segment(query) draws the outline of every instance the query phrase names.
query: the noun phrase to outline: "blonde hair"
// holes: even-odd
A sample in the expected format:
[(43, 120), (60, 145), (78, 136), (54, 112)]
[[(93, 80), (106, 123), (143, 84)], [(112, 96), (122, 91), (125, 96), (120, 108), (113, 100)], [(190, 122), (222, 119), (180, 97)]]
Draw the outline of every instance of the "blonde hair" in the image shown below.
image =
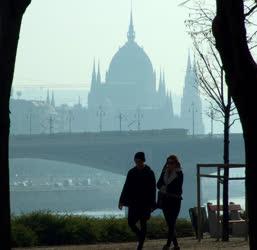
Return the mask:
[(177, 168), (181, 168), (181, 165), (179, 160), (177, 156), (175, 155), (171, 155), (167, 158), (166, 163), (167, 165), (168, 160), (171, 160), (176, 162), (177, 166)]

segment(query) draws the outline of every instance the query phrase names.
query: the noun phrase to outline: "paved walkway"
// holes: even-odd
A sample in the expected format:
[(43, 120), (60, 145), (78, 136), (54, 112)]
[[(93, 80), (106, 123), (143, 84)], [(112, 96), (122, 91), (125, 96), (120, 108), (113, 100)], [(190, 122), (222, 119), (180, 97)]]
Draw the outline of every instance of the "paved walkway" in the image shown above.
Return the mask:
[[(220, 249), (237, 250), (249, 250), (248, 243), (242, 239), (231, 239), (230, 242), (225, 243), (223, 242), (216, 242), (215, 239), (206, 239), (199, 243), (194, 239), (192, 238), (179, 238), (179, 242), (181, 246), (181, 250), (198, 250), (196, 249), (205, 250), (216, 250)], [(52, 247), (28, 248), (23, 249), (30, 250), (136, 250), (136, 243), (119, 243), (117, 244), (102, 244), (96, 245), (74, 246)], [(157, 250), (157, 249), (161, 250), (163, 245), (164, 245), (165, 241), (161, 240), (156, 240), (154, 241), (147, 241), (145, 245), (145, 250), (151, 250), (149, 249)]]

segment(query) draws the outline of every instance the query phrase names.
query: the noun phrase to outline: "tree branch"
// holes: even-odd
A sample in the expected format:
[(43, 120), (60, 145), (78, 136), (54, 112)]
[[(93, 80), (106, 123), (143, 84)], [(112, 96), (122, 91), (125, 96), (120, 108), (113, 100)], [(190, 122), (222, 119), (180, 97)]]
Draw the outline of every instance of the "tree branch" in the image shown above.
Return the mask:
[(246, 14), (245, 12), (245, 17), (247, 17), (251, 15), (257, 8), (257, 5), (253, 6)]

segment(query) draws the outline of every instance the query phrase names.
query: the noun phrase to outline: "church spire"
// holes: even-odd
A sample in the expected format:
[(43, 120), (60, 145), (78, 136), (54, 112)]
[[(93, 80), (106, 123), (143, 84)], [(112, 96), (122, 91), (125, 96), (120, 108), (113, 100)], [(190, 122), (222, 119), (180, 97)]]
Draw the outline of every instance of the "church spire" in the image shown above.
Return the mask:
[[(202, 115), (202, 103), (200, 94), (198, 88), (197, 79), (197, 75), (195, 62), (192, 62), (190, 56), (190, 52), (189, 50), (187, 65), (187, 69), (185, 79), (183, 94), (183, 96), (181, 100), (181, 110), (180, 114), (181, 118), (181, 127), (188, 129), (190, 134), (203, 134), (204, 132), (204, 127)], [(194, 117), (193, 121), (192, 122), (192, 117)]]
[(95, 88), (96, 86), (97, 81), (96, 72), (95, 61), (94, 59), (93, 68), (92, 74), (91, 85), (91, 90)]
[(133, 42), (135, 39), (135, 33), (133, 21), (133, 17), (132, 8), (131, 9), (130, 20), (129, 31), (128, 29), (127, 37), (129, 42)]
[(174, 115), (173, 103), (172, 94), (170, 90), (169, 94), (169, 98), (171, 111), (172, 115)]
[(50, 99), (49, 88), (47, 91), (47, 95), (46, 102), (49, 106), (50, 104)]
[(158, 91), (162, 98), (164, 98), (166, 96), (166, 92), (165, 75), (164, 71), (161, 70), (160, 72), (160, 76), (159, 85)]
[(192, 71), (191, 69), (192, 73), (192, 78), (194, 78), (195, 84), (196, 82), (195, 87), (197, 91), (197, 94), (200, 95), (199, 88), (198, 80), (197, 69), (195, 57), (193, 63), (192, 67)]
[(159, 83), (158, 90), (160, 93), (162, 85), (163, 84), (163, 80), (162, 75), (163, 77), (162, 70), (160, 70), (160, 74)]
[(100, 63), (98, 60), (98, 68), (97, 77), (96, 81), (99, 86), (101, 83), (101, 78), (100, 67)]
[(51, 106), (55, 107), (55, 98), (53, 90), (52, 92), (51, 105)]
[(166, 87), (165, 72), (163, 70), (163, 85)]
[(190, 54), (190, 50), (188, 50), (188, 54), (187, 65), (187, 73), (186, 71), (187, 74), (190, 73), (192, 65), (191, 67), (191, 59)]

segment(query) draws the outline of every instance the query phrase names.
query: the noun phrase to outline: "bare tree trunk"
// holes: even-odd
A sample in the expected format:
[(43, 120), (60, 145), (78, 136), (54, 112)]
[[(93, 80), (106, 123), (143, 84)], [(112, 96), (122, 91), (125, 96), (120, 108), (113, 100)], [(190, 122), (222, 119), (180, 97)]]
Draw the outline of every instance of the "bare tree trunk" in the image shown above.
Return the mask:
[(256, 129), (257, 125), (256, 97), (256, 93), (254, 90), (257, 84), (257, 67), (250, 53), (247, 42), (246, 35), (243, 0), (216, 0), (217, 4), (217, 14), (213, 22), (213, 31), (216, 41), (216, 46), (220, 54), (226, 75), (226, 79), (230, 92), (238, 111), (243, 129), (245, 144), (246, 166), (246, 188), (248, 204), (249, 226), (250, 250), (257, 250), (257, 232), (256, 228), (257, 222), (257, 203), (256, 196), (254, 192), (256, 188), (257, 178), (257, 164), (256, 159), (257, 137)]
[(1, 167), (0, 172), (1, 170), (0, 179), (0, 196), (2, 201), (0, 211), (0, 220), (1, 224), (0, 231), (0, 249), (11, 249), (10, 242), (10, 208), (9, 185), (9, 178), (8, 155), (8, 143), (9, 121), (9, 112), (6, 112), (6, 103), (8, 103), (8, 100), (4, 100), (3, 96), (1, 91), (0, 98), (0, 117), (1, 115), (0, 124), (0, 128), (1, 126), (0, 133), (1, 142), (0, 149), (0, 159)]
[(249, 133), (245, 134), (244, 137), (245, 141), (246, 157), (246, 162), (247, 166), (246, 173), (246, 183), (247, 199), (248, 205), (249, 227), (250, 250), (254, 250), (257, 249), (257, 232), (256, 228), (257, 222), (257, 207), (256, 194), (255, 194), (257, 179), (256, 160), (257, 138), (256, 130), (257, 126), (257, 120), (255, 116), (255, 121), (251, 124), (245, 126), (245, 129), (249, 131)]
[[(223, 193), (223, 222), (222, 227), (223, 225), (222, 236), (222, 240), (224, 241), (228, 241), (229, 239), (229, 179), (228, 181), (229, 175), (229, 168), (225, 166), (224, 172)], [(229, 156), (229, 147), (230, 141), (229, 137), (230, 129), (230, 117), (231, 101), (231, 97), (228, 93), (228, 103), (226, 107), (225, 113), (224, 126), (224, 164), (229, 164), (230, 161)]]
[(7, 250), (11, 249), (10, 230), (11, 230), (10, 221), (10, 201), (9, 178), (9, 166), (8, 162), (9, 136), (10, 121), (9, 116), (9, 102), (14, 71), (17, 47), (22, 17), (24, 12), (30, 1), (28, 0), (1, 0), (0, 3), (0, 72), (0, 138), (0, 193), (1, 200), (0, 213), (0, 249)]

